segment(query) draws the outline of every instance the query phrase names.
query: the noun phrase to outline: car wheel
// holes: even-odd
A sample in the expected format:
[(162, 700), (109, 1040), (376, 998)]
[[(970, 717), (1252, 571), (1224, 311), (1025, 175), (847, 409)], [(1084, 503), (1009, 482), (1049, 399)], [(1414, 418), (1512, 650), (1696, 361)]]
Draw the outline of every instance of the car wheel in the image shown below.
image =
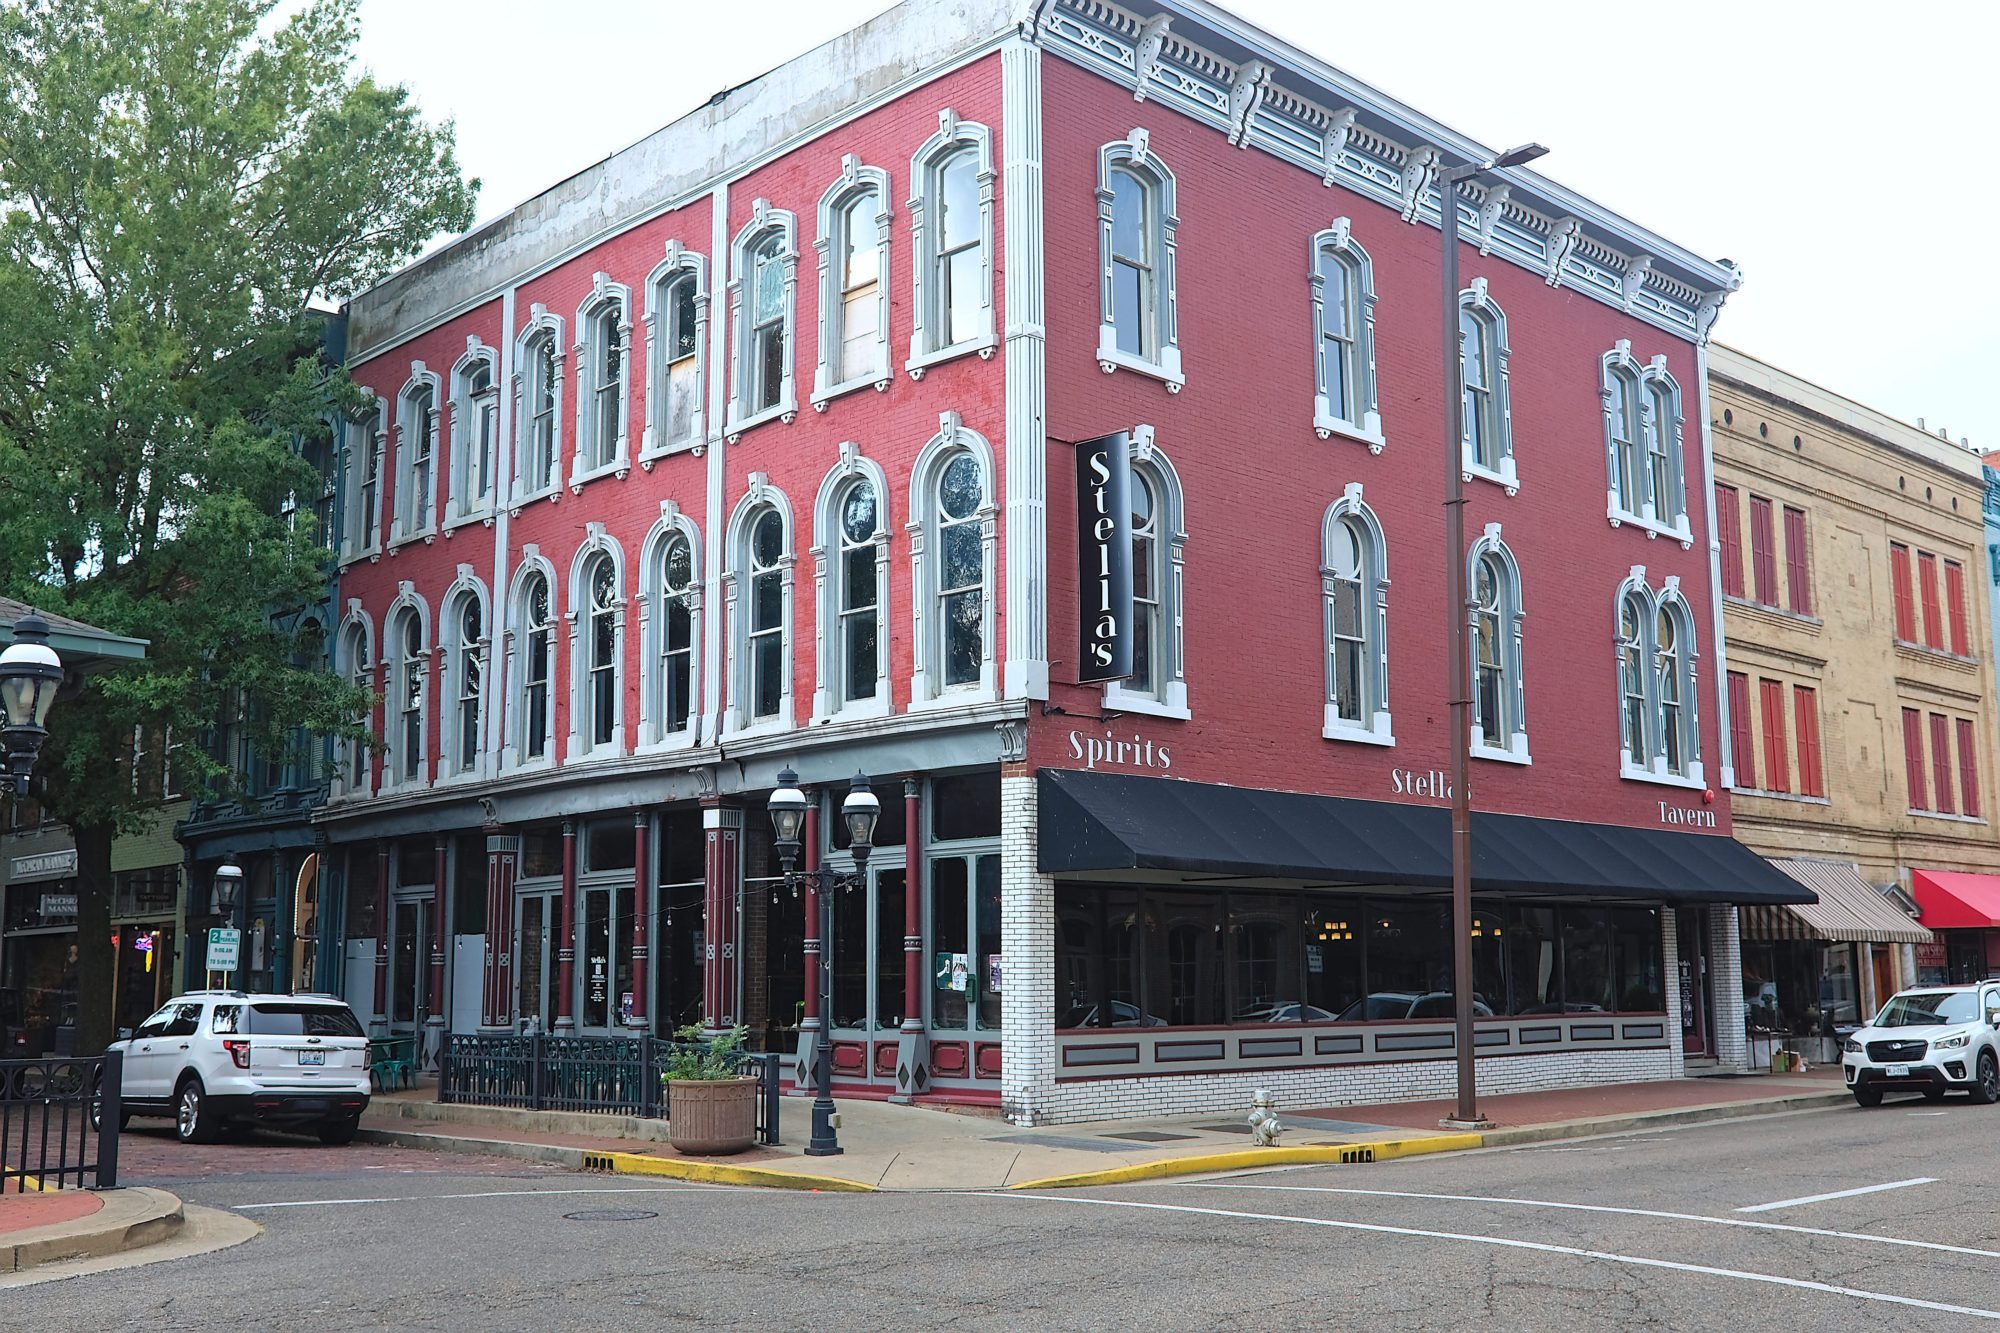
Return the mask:
[(1878, 1107), (1882, 1100), (1882, 1092), (1878, 1088), (1856, 1085), (1853, 1090), (1853, 1095), (1857, 1103), (1863, 1107)]
[(212, 1142), (215, 1138), (219, 1127), (206, 1101), (205, 1089), (198, 1077), (190, 1077), (180, 1085), (175, 1098), (175, 1120), (177, 1136), (182, 1143), (202, 1144)]
[(1983, 1104), (1991, 1104), (2000, 1100), (2000, 1063), (1991, 1051), (1982, 1053), (1978, 1066), (1978, 1077), (1971, 1094), (1974, 1101)]
[(357, 1120), (351, 1118), (319, 1124), (316, 1129), (317, 1136), (323, 1144), (331, 1146), (341, 1146), (351, 1143), (355, 1138), (358, 1127)]

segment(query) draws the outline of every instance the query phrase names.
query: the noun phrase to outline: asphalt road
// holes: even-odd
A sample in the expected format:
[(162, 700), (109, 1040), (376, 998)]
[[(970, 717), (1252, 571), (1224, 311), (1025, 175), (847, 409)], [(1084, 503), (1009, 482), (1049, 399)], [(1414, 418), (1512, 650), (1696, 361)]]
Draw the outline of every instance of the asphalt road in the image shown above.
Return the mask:
[(200, 1175), (147, 1174), (195, 1203), (238, 1209), (268, 1229), (247, 1245), (197, 1258), (11, 1291), (0, 1299), (0, 1326), (43, 1332), (121, 1328), (593, 1330), (655, 1327), (1049, 1329), (1603, 1330), (1952, 1329), (2000, 1325), (2000, 1110), (1954, 1101), (1826, 1110), (1537, 1147), (1054, 1194), (797, 1195), (590, 1176), (382, 1148), (325, 1149), (273, 1140), (203, 1150), (221, 1156)]

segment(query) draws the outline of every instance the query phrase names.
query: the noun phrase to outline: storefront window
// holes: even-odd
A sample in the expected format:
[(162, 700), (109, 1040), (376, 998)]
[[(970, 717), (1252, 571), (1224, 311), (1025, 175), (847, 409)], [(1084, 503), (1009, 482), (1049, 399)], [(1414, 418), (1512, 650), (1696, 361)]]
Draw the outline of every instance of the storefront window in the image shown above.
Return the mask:
[(1541, 907), (1512, 907), (1505, 915), (1504, 951), (1509, 975), (1509, 1012), (1520, 1015), (1560, 1014), (1563, 1010), (1560, 964), (1561, 938), (1558, 932), (1556, 909)]
[(1000, 782), (997, 770), (983, 772), (934, 778), (931, 787), (932, 837), (934, 841), (951, 841), (1000, 836)]
[(522, 848), (518, 875), (522, 880), (560, 876), (562, 867), (562, 840), (560, 827), (551, 825), (525, 830), (522, 836)]
[(1395, 903), (1379, 900), (1370, 904), (1367, 965), (1369, 988), (1367, 1013), (1342, 1013), (1341, 1018), (1388, 1018), (1449, 1016), (1451, 1009), (1451, 950), (1443, 906), (1435, 903)]
[(484, 835), (462, 835), (455, 839), (452, 872), (452, 932), (459, 935), (478, 935), (486, 930), (488, 865)]
[(585, 827), (585, 873), (633, 869), (635, 857), (634, 825), (630, 817), (590, 821)]
[(1234, 1022), (1298, 1021), (1301, 994), (1300, 969), (1302, 954), (1295, 900), (1291, 897), (1238, 895), (1231, 898), (1228, 936), (1233, 974)]
[(1175, 1026), (1205, 1026), (1227, 1022), (1221, 943), (1223, 926), (1220, 897), (1212, 895), (1160, 895), (1147, 896), (1144, 904), (1148, 930), (1145, 939), (1144, 1007)]
[(1565, 1007), (1569, 1012), (1612, 1011), (1616, 1006), (1609, 926), (1605, 909), (1593, 907), (1564, 907), (1561, 912), (1564, 968)]
[(1318, 904), (1309, 899), (1309, 908), (1305, 914), (1304, 977), (1306, 1009), (1302, 1017), (1307, 1021), (1325, 1021), (1327, 1017), (1338, 1017), (1364, 995), (1362, 961), (1365, 920), (1361, 913), (1363, 904), (1350, 900)]
[(1610, 910), (1609, 916), (1612, 933), (1617, 981), (1617, 1009), (1621, 1012), (1651, 1012), (1664, 1010), (1661, 946), (1657, 912), (1652, 909), (1619, 908)]

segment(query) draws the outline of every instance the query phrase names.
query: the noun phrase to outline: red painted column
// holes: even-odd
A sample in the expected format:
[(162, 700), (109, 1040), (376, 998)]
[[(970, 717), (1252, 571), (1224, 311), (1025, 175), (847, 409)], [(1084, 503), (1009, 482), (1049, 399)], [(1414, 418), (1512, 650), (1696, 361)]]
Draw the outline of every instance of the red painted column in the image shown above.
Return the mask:
[(628, 1026), (643, 1032), (648, 1026), (647, 1015), (649, 941), (650, 930), (648, 833), (649, 818), (643, 811), (634, 811), (634, 854), (632, 974), (633, 1003)]
[(703, 803), (705, 904), (704, 923), (703, 1023), (712, 1032), (734, 1027), (737, 1019), (738, 963), (736, 944), (736, 902), (740, 865), (740, 845), (744, 813), (741, 807), (723, 804), (720, 798), (706, 798)]
[(574, 819), (565, 819), (562, 824), (561, 913), (558, 959), (558, 993), (554, 1029), (559, 1034), (574, 1033), (575, 1023), (572, 1008), (575, 950), (576, 886), (576, 827)]
[(377, 852), (377, 874), (375, 908), (377, 946), (375, 964), (374, 1007), (376, 1024), (385, 1029), (387, 1025), (387, 978), (389, 959), (387, 938), (389, 927), (389, 882), (391, 847), (387, 841), (379, 841)]
[(430, 963), (428, 1016), (442, 1021), (444, 1016), (445, 940), (445, 919), (447, 872), (447, 839), (440, 833), (434, 837), (434, 872), (432, 949)]
[(485, 824), (488, 873), (488, 912), (485, 949), (486, 973), (484, 1026), (496, 1031), (513, 1029), (512, 981), (514, 888), (518, 873), (520, 838), (506, 833), (497, 821)]

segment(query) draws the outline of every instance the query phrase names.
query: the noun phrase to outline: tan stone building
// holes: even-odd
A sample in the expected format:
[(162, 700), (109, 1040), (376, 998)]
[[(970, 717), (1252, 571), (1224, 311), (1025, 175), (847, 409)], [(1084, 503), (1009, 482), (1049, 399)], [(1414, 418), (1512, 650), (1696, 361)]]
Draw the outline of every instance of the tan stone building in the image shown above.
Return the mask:
[(1715, 457), (1715, 505), (1724, 611), (1727, 766), (1736, 836), (1818, 890), (1820, 908), (1745, 913), (1744, 996), (1752, 1027), (1798, 1034), (1865, 1015), (1895, 987), (1947, 975), (1943, 941), (1908, 920), (1929, 886), (1911, 876), (1924, 871), (2000, 873), (2000, 828), (1995, 821), (1993, 636), (1984, 584), (1981, 459), (1969, 450), (1722, 346), (1711, 348), (1708, 410)]

